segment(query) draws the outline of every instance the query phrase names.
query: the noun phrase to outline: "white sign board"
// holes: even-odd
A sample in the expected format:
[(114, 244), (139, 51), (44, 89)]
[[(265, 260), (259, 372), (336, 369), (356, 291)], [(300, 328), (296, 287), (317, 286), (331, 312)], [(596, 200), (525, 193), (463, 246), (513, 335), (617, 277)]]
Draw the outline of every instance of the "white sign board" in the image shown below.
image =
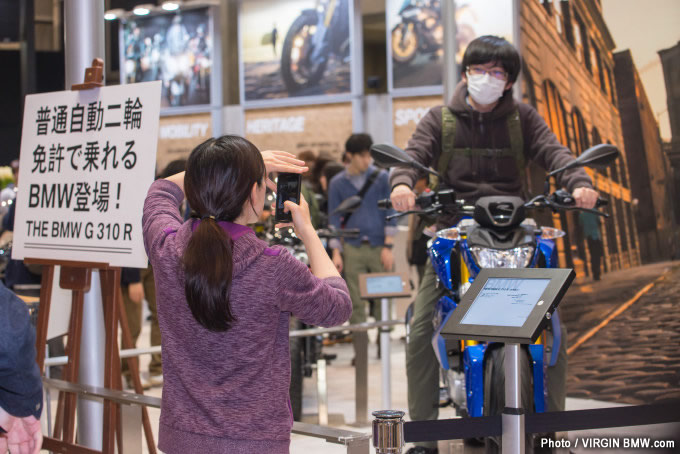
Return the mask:
[(147, 259), (143, 245), (141, 220), (144, 198), (154, 178), (159, 119), (161, 81), (78, 91), (67, 91), (27, 96), (25, 104), (12, 259), (33, 258), (101, 263), (117, 266), (146, 268)]

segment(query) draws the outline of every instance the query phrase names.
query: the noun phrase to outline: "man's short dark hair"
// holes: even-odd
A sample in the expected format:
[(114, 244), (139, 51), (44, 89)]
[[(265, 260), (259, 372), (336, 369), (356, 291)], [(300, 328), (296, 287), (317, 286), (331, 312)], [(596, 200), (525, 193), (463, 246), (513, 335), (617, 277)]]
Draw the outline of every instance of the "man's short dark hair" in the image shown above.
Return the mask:
[(515, 82), (520, 72), (521, 64), (519, 53), (513, 45), (503, 38), (489, 35), (485, 35), (474, 39), (468, 46), (464, 54), (462, 64), (462, 72), (465, 72), (472, 65), (486, 64), (492, 62), (499, 64), (508, 73), (508, 82)]
[(373, 143), (372, 139), (370, 135), (365, 133), (355, 133), (350, 136), (347, 140), (345, 146), (346, 151), (351, 154), (355, 154), (370, 150)]

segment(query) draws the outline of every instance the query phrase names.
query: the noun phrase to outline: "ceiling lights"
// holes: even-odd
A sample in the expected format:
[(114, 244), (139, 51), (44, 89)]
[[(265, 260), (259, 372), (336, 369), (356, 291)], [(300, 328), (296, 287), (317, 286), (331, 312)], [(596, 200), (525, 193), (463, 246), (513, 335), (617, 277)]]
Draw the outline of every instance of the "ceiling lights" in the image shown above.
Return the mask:
[(117, 9), (112, 9), (105, 12), (104, 19), (107, 20), (115, 20), (120, 18), (125, 15), (125, 10), (121, 8), (115, 8)]
[(179, 9), (180, 5), (179, 1), (166, 1), (162, 3), (162, 9), (166, 11), (175, 11)]
[(144, 16), (149, 14), (154, 7), (154, 5), (150, 4), (140, 4), (142, 5), (138, 5), (133, 9), (133, 13), (138, 16)]

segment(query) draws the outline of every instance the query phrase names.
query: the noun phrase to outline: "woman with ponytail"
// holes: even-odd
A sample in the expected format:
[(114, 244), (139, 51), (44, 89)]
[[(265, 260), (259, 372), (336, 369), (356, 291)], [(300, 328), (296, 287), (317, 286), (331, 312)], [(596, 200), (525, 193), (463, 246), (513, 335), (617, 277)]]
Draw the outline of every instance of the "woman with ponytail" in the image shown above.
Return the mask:
[[(206, 141), (193, 150), (188, 160), (186, 171), (153, 183), (145, 199), (143, 221), (144, 243), (155, 273), (158, 311), (162, 342), (164, 383), (159, 432), (159, 449), (168, 454), (217, 453), (288, 453), (292, 420), (289, 398), (290, 364), (288, 333), (289, 319), (292, 315), (309, 324), (323, 326), (340, 325), (350, 318), (352, 308), (346, 284), (339, 275), (312, 226), (308, 206), (303, 198), (299, 206), (289, 201), (285, 205), (292, 215), (294, 228), (308, 251), (311, 271), (281, 247), (269, 248), (247, 225), (257, 221), (264, 207), (266, 186), (276, 189), (266, 176), (268, 172), (305, 172), (307, 168), (291, 154), (279, 151), (260, 152), (252, 143), (238, 136), (224, 136)], [(196, 216), (184, 223), (178, 209), (185, 196)]]

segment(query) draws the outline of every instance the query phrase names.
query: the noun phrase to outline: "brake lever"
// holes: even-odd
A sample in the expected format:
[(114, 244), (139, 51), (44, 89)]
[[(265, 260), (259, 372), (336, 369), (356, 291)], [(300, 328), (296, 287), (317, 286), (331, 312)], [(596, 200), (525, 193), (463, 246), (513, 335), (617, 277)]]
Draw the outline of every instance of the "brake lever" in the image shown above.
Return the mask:
[(411, 210), (403, 212), (399, 212), (395, 214), (384, 217), (387, 221), (410, 214), (424, 215), (428, 215), (433, 214), (442, 209), (443, 209), (443, 206), (439, 204), (435, 204), (430, 207), (424, 210)]
[(580, 211), (593, 214), (607, 218), (611, 216), (607, 213), (603, 212), (596, 209), (583, 208), (575, 206), (571, 206), (563, 205), (552, 202), (548, 202), (548, 206), (555, 211), (561, 210), (574, 211)]

